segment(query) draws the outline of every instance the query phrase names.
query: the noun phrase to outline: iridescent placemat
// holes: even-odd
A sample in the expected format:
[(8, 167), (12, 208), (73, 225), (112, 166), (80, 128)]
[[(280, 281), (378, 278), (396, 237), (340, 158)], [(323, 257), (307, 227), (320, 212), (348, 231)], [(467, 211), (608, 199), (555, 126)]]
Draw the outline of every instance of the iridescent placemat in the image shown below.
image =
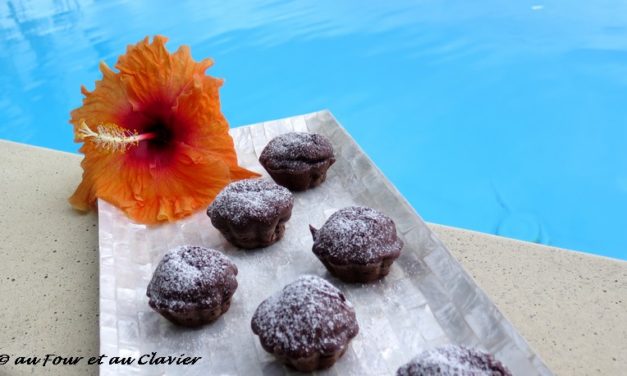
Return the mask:
[[(241, 166), (266, 174), (256, 159), (267, 142), (277, 135), (294, 130), (320, 133), (328, 137), (334, 145), (337, 161), (329, 171), (327, 180), (321, 187), (296, 195), (292, 218), (287, 224), (284, 239), (269, 248), (253, 251), (241, 251), (227, 243), (213, 227), (204, 212), (173, 224), (151, 227), (132, 223), (118, 210), (105, 202), (99, 201), (100, 269), (100, 332), (101, 354), (138, 358), (156, 351), (158, 356), (202, 356), (194, 366), (160, 365), (108, 365), (105, 360), (100, 375), (280, 375), (296, 373), (276, 362), (262, 349), (250, 328), (251, 315), (261, 301), (304, 273), (323, 276), (341, 289), (355, 306), (361, 330), (344, 356), (333, 368), (316, 374), (345, 376), (389, 375), (425, 348), (448, 343), (464, 344), (491, 352), (517, 375), (548, 375), (552, 374), (524, 340), (430, 230), (398, 191), (391, 184), (328, 111), (232, 129)], [(154, 268), (167, 250), (182, 244), (201, 245), (221, 250), (237, 264), (239, 286), (234, 296), (230, 310), (216, 322), (200, 329), (177, 328), (149, 308), (145, 292)], [(310, 223), (319, 228), (336, 209), (355, 204), (369, 206), (382, 211), (394, 219), (405, 244), (402, 255), (393, 266), (390, 275), (380, 282), (367, 285), (346, 284), (330, 276), (311, 251), (312, 241), (308, 227)]]

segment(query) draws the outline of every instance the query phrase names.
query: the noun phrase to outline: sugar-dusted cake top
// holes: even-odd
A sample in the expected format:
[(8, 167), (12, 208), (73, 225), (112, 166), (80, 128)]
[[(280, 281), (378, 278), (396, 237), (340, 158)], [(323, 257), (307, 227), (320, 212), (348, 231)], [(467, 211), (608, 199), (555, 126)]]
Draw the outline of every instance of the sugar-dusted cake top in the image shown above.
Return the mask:
[(278, 136), (271, 140), (263, 150), (260, 156), (260, 162), (267, 168), (274, 170), (296, 170), (307, 169), (313, 164), (319, 163), (334, 158), (333, 148), (329, 140), (320, 134), (300, 132), (290, 132)]
[(397, 376), (511, 376), (511, 372), (500, 362), (491, 355), (483, 352), (469, 349), (465, 347), (453, 345), (449, 345), (424, 351), (410, 362), (398, 369)]
[(314, 240), (313, 251), (316, 255), (336, 264), (346, 264), (350, 263), (365, 264), (377, 263), (386, 257), (397, 257), (403, 245), (402, 241), (398, 238), (395, 225), (391, 218), (371, 208), (365, 207), (353, 206), (341, 209), (331, 215), (322, 227), (318, 230), (311, 228)]
[(175, 311), (185, 309), (191, 306), (203, 308), (215, 307), (221, 304), (225, 295), (231, 296), (237, 287), (236, 276), (238, 271), (236, 265), (221, 253), (215, 250), (197, 246), (181, 246), (169, 251), (159, 263), (147, 288), (147, 295), (156, 307), (171, 309)]
[(341, 291), (325, 280), (316, 276), (306, 275), (287, 285), (283, 289), (260, 304), (255, 313), (252, 320), (252, 328), (254, 333), (258, 335), (265, 348), (275, 349), (287, 356), (297, 358), (305, 357), (317, 352), (328, 354), (337, 351), (347, 344), (359, 331), (353, 306), (344, 296)]
[(219, 193), (213, 202), (208, 208), (207, 213), (212, 220), (220, 217), (228, 219), (231, 222), (240, 225), (245, 225), (252, 220), (262, 222), (274, 221), (288, 208), (293, 207), (293, 197), (291, 192), (287, 189), (267, 179), (246, 179), (231, 183)]

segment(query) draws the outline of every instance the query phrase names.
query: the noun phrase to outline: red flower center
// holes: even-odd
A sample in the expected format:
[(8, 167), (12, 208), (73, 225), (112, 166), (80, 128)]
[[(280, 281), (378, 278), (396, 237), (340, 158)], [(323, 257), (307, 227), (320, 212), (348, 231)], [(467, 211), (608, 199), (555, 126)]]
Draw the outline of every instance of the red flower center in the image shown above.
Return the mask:
[(154, 167), (165, 167), (170, 164), (173, 160), (180, 142), (184, 142), (188, 140), (188, 135), (189, 125), (188, 121), (173, 111), (171, 105), (155, 102), (155, 103), (138, 111), (134, 111), (130, 112), (122, 118), (121, 125), (127, 129), (137, 131), (138, 134), (146, 137), (135, 146), (129, 149), (126, 153), (127, 157), (126, 160), (131, 163)]

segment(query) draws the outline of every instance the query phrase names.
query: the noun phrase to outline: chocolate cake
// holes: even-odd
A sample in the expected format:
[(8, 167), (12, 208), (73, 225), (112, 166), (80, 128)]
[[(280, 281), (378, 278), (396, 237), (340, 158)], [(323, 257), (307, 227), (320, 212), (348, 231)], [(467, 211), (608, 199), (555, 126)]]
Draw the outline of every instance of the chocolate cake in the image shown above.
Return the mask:
[(271, 140), (263, 150), (258, 160), (277, 183), (294, 191), (301, 191), (318, 186), (326, 179), (327, 170), (335, 161), (333, 147), (327, 138), (319, 134), (299, 132), (291, 132), (279, 136)]
[(512, 376), (511, 372), (500, 362), (494, 359), (492, 355), (482, 352), (455, 345), (449, 345), (425, 351), (408, 363), (404, 365), (397, 370), (397, 376)]
[(381, 213), (373, 209), (365, 207), (347, 207), (334, 213), (318, 231), (311, 225), (310, 229), (314, 240), (313, 252), (321, 261), (331, 274), (346, 282), (369, 282), (383, 277), (387, 275), (394, 260), (399, 257), (404, 242), (398, 238), (393, 220)]
[(158, 265), (147, 288), (147, 295), (149, 299), (149, 305), (167, 319), (176, 324), (186, 326), (197, 326), (212, 322), (228, 310), (230, 306), (231, 299), (238, 285), (236, 278), (238, 271), (237, 267), (225, 256), (216, 250), (195, 246), (181, 246), (169, 251), (163, 258)]
[(289, 190), (266, 179), (245, 179), (230, 184), (221, 191), (207, 210), (207, 214), (210, 218), (213, 226), (219, 230), (229, 242), (238, 247), (246, 249), (258, 248), (268, 246), (282, 238), (285, 230), (285, 224), (290, 218), (293, 205), (293, 196)]
[(300, 371), (306, 372), (330, 367), (344, 354), (351, 339), (357, 335), (359, 329), (353, 306), (338, 289), (325, 280), (316, 276), (303, 276), (286, 286), (279, 292), (262, 302), (256, 310), (251, 323), (253, 332), (257, 335), (263, 348), (282, 362)]

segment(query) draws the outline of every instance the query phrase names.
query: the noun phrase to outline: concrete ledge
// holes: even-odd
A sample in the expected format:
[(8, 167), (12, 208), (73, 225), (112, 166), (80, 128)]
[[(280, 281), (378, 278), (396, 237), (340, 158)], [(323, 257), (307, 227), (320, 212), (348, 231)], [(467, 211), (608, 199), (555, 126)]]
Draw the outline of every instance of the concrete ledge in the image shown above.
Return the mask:
[[(0, 224), (0, 353), (15, 356), (41, 356), (50, 353), (67, 356), (98, 356), (98, 254), (97, 219), (94, 214), (81, 215), (73, 211), (66, 201), (80, 180), (79, 156), (4, 141), (0, 141), (0, 197), (3, 203)], [(627, 263), (615, 260), (432, 224), (436, 233), (557, 375), (622, 375), (627, 367)], [(72, 367), (7, 366), (0, 366), (0, 375), (52, 374), (57, 375), (97, 375), (97, 367), (84, 365)]]
[(627, 262), (551, 247), (437, 225), (431, 225), (436, 233), (489, 296), (557, 375), (624, 375), (627, 369)]

